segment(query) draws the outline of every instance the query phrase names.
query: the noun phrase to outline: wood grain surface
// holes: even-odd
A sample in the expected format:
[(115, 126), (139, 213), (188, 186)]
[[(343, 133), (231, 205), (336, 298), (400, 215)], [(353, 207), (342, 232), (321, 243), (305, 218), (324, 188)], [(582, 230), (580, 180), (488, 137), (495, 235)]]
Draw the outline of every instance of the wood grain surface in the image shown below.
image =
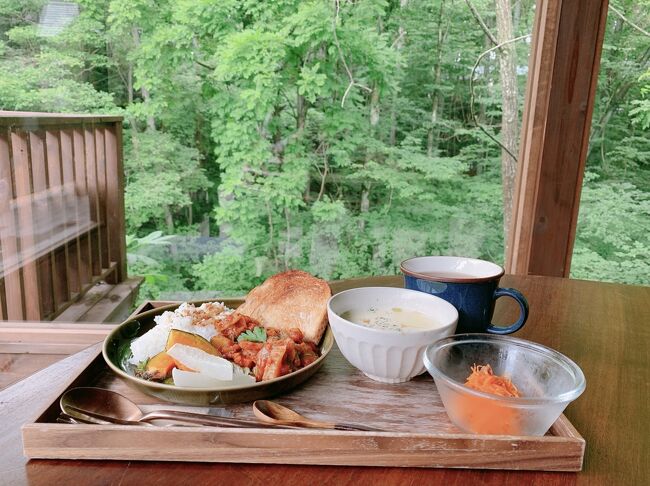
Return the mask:
[(21, 352), (2, 352), (0, 355), (0, 390), (5, 388), (59, 361), (64, 357), (60, 354), (28, 354)]
[(589, 136), (609, 0), (587, 0), (559, 1), (537, 0), (521, 139), (512, 219), (506, 258), (506, 270), (510, 273), (569, 277), (585, 163), (588, 151)]
[[(648, 352), (650, 328), (650, 288), (545, 277), (523, 276), (505, 276), (501, 285), (519, 288), (528, 298), (531, 310), (529, 322), (517, 336), (551, 346), (575, 360), (586, 374), (587, 389), (583, 396), (567, 408), (565, 414), (585, 438), (587, 445), (583, 472), (576, 473), (363, 467), (216, 464), (113, 461), (26, 460), (22, 454), (20, 426), (37, 418), (38, 411), (52, 401), (52, 391), (62, 387), (92, 360), (98, 350), (90, 348), (59, 362), (0, 393), (0, 484), (75, 484), (128, 485), (186, 483), (196, 485), (222, 483), (245, 484), (334, 484), (351, 485), (380, 484), (422, 484), (545, 485), (576, 484), (594, 485), (643, 484), (650, 475), (649, 407)], [(401, 277), (381, 277), (334, 283), (335, 290), (362, 285), (401, 285)], [(505, 324), (514, 320), (517, 310), (506, 302), (498, 302), (495, 322)]]
[(103, 341), (106, 336), (115, 326), (110, 324), (82, 323), (57, 323), (21, 321), (17, 322), (0, 322), (0, 390), (46, 367), (59, 361), (68, 355), (76, 353), (92, 345)]
[[(465, 434), (450, 422), (432, 379), (424, 374), (407, 383), (389, 384), (374, 382), (350, 365), (335, 346), (315, 378), (273, 400), (315, 420), (361, 424), (386, 430), (382, 433), (300, 430), (233, 430), (207, 427), (195, 428), (176, 428), (72, 425), (54, 423), (60, 411), (57, 397), (39, 421), (23, 426), (24, 455), (31, 458), (122, 459), (222, 462), (389, 466), (446, 467), (473, 467), (481, 469), (506, 469), (575, 471), (581, 469), (585, 442), (563, 415), (545, 437), (494, 437)], [(95, 386), (121, 393), (140, 405), (143, 410), (170, 409), (192, 411), (255, 421), (250, 402), (205, 408), (174, 405), (136, 391), (108, 369), (99, 355), (77, 381), (80, 386)], [(159, 444), (153, 451), (150, 444)]]
[(21, 321), (19, 322), (0, 322), (0, 353), (16, 353), (68, 355), (73, 354), (101, 341), (115, 328), (116, 324), (81, 323), (83, 322), (63, 323), (37, 322)]
[(51, 320), (76, 301), (98, 281), (105, 279), (111, 284), (121, 283), (127, 278), (125, 245), (121, 131), (121, 118), (8, 112), (0, 110), (0, 225), (3, 229), (0, 239), (0, 319)]

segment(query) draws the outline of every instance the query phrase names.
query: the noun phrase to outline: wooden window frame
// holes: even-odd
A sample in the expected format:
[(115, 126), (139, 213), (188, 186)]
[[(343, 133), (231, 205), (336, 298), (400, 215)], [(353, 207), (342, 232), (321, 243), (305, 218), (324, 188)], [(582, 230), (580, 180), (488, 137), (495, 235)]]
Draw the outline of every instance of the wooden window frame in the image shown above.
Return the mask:
[(569, 277), (585, 165), (609, 0), (537, 0), (519, 155), (513, 202), (512, 218), (506, 253), (506, 272), (514, 274), (529, 274)]

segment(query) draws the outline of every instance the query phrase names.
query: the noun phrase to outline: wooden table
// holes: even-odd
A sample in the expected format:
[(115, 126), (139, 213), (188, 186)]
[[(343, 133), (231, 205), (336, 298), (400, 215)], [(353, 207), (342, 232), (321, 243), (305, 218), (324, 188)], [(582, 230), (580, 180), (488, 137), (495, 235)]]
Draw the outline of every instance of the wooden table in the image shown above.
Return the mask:
[(102, 340), (117, 324), (107, 324), (68, 322), (14, 322), (0, 321), (0, 390), (46, 367), (59, 361), (69, 355), (77, 353)]
[[(529, 298), (531, 313), (527, 325), (517, 336), (545, 344), (565, 353), (581, 366), (587, 378), (587, 391), (566, 409), (565, 414), (585, 438), (587, 444), (584, 468), (582, 473), (545, 473), (438, 469), (290, 466), (181, 463), (35, 460), (27, 462), (22, 453), (20, 425), (33, 419), (59, 389), (62, 382), (86, 363), (94, 351), (92, 347), (67, 358), (0, 392), (0, 484), (59, 484), (136, 485), (188, 483), (193, 484), (342, 484), (346, 485), (381, 484), (423, 484), (544, 485), (567, 484), (603, 485), (642, 484), (650, 478), (650, 428), (648, 356), (650, 329), (650, 288), (543, 277), (525, 277), (505, 276), (501, 284), (518, 288)], [(363, 285), (401, 285), (400, 277), (377, 277), (333, 283), (334, 291)], [(499, 302), (495, 322), (505, 324), (514, 319), (516, 308), (508, 302)]]

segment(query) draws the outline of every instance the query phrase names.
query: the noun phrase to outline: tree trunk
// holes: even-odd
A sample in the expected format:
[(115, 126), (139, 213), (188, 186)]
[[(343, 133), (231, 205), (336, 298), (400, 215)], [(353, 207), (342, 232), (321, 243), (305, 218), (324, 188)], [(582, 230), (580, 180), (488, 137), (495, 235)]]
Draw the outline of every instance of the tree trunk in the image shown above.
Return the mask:
[[(220, 207), (226, 207), (234, 201), (234, 194), (231, 192), (227, 192), (223, 190), (222, 186), (221, 184), (217, 190), (218, 198), (218, 203)], [(219, 236), (223, 238), (227, 238), (231, 235), (233, 226), (231, 223), (221, 222), (219, 225)]]
[(284, 269), (286, 272), (290, 267), (290, 262), (291, 240), (291, 220), (289, 210), (286, 206), (284, 209), (286, 228), (286, 238), (284, 252)]
[(431, 94), (432, 102), (432, 108), (429, 128), (427, 138), (427, 156), (432, 157), (437, 146), (436, 137), (437, 139), (440, 131), (436, 129), (441, 100), (440, 92), (437, 87), (440, 83), (441, 75), (442, 49), (442, 45), (446, 36), (446, 32), (443, 33), (442, 22), (443, 16), (444, 0), (441, 0), (438, 16), (437, 35), (437, 42), (433, 81), (435, 86)]
[[(375, 82), (371, 95), (370, 102), (370, 128), (371, 136), (375, 136), (380, 117), (379, 94), (379, 88)], [(371, 182), (364, 182), (363, 185), (360, 202), (360, 210), (361, 216), (369, 211), (370, 203), (370, 198)], [(359, 225), (360, 230), (365, 230), (365, 221), (360, 218)], [(371, 156), (370, 151), (366, 155), (366, 163), (370, 160)]]
[[(514, 43), (508, 43), (499, 50), (499, 59), (502, 99), (502, 116), (501, 141), (508, 151), (502, 150), (502, 160), (501, 165), (502, 173), (504, 219), (504, 240), (507, 244), (512, 212), (513, 195), (517, 161), (508, 153), (517, 154), (519, 125), (518, 118), (518, 94), (516, 72), (517, 61)], [(513, 38), (513, 27), (510, 0), (495, 0), (496, 13), (497, 41), (501, 44)]]
[(296, 114), (297, 112), (296, 127), (298, 131), (304, 130), (305, 125), (306, 121), (307, 107), (305, 97), (301, 95), (297, 91), (296, 96)]
[[(477, 116), (478, 121), (481, 125), (490, 124), (492, 123), (488, 120), (487, 107), (487, 103), (479, 103), (479, 106)], [(484, 70), (484, 75), (482, 76), (486, 79), (492, 79), (492, 74), (494, 70), (492, 62), (486, 61), (483, 66)], [(483, 37), (484, 45), (484, 50), (488, 50), (497, 44), (493, 44), (490, 36), (487, 32)], [(492, 98), (494, 94), (494, 90), (493, 83), (489, 83), (486, 87), (488, 97)], [(485, 152), (486, 156), (489, 151), (486, 146)]]
[(199, 232), (201, 236), (205, 236), (206, 237), (210, 236), (210, 227), (209, 214), (207, 213), (203, 215), (203, 219), (199, 227)]
[[(126, 106), (131, 106), (133, 103), (133, 65), (131, 61), (129, 64), (127, 74), (127, 99), (128, 105)], [(138, 154), (139, 146), (139, 142), (137, 132), (137, 121), (134, 116), (130, 115), (129, 118), (129, 122), (131, 126), (131, 137), (133, 149), (134, 153)]]
[(395, 146), (396, 144), (397, 121), (396, 104), (397, 99), (397, 95), (395, 95), (391, 107), (391, 112), (390, 116), (391, 124), (390, 122), (389, 143), (390, 146)]
[(372, 92), (370, 102), (370, 121), (371, 131), (374, 133), (379, 122), (380, 113), (379, 98), (379, 89), (375, 82)]
[[(299, 137), (304, 130), (306, 122), (307, 110), (307, 105), (305, 97), (303, 96), (296, 89), (296, 137)], [(311, 181), (310, 175), (308, 174), (306, 179), (305, 186), (303, 193), (303, 202), (309, 203), (311, 199), (310, 195)]]
[[(391, 105), (390, 120), (389, 145), (395, 146), (396, 142), (397, 122), (397, 105), (398, 93), (395, 93), (393, 97)], [(400, 54), (405, 44), (406, 31), (400, 18), (400, 23), (398, 29), (398, 35), (395, 44), (395, 48)], [(400, 0), (400, 10), (403, 11), (408, 5), (408, 0)], [(399, 60), (398, 62), (398, 70), (399, 68)]]
[(167, 226), (167, 230), (168, 234), (173, 234), (174, 232), (174, 224), (173, 215), (171, 211), (169, 206), (165, 206), (164, 210), (166, 226)]
[(129, 64), (127, 74), (127, 99), (128, 105), (134, 104), (133, 103), (133, 66), (132, 62), (129, 62)]
[[(364, 183), (360, 204), (360, 213), (367, 213), (369, 210), (369, 201), (370, 187), (370, 183)], [(363, 230), (365, 226), (365, 222), (361, 221), (360, 225)]]
[[(132, 35), (135, 49), (139, 48), (140, 42), (140, 35), (138, 27), (132, 27)], [(153, 116), (147, 116), (147, 129), (150, 131), (156, 131), (155, 120)], [(150, 99), (150, 95), (147, 89), (143, 86), (140, 91), (144, 102), (148, 103)]]

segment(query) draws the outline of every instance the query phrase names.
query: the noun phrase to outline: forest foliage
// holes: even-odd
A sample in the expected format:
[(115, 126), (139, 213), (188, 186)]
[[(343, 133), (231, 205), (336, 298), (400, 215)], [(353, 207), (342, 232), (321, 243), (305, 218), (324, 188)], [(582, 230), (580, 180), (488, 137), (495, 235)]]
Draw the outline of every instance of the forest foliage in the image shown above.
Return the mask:
[[(413, 255), (458, 254), (502, 262), (504, 250), (500, 136), (502, 96), (497, 50), (477, 60), (492, 45), (477, 16), (496, 37), (495, 1), (505, 3), (510, 10), (515, 44), (519, 107), (523, 107), (530, 37), (534, 15), (534, 0), (401, 0), (328, 1), (275, 0), (78, 0), (80, 15), (56, 36), (43, 36), (37, 22), (45, 0), (0, 0), (0, 110), (115, 113), (124, 116), (126, 207), (130, 273), (147, 276), (141, 296), (155, 298), (185, 291), (215, 291), (224, 294), (240, 293), (281, 269), (302, 268), (327, 279), (399, 273), (399, 261)], [(571, 276), (650, 285), (650, 140), (649, 1), (617, 0), (616, 6), (627, 18), (609, 13)], [(199, 244), (212, 236), (208, 250)]]

